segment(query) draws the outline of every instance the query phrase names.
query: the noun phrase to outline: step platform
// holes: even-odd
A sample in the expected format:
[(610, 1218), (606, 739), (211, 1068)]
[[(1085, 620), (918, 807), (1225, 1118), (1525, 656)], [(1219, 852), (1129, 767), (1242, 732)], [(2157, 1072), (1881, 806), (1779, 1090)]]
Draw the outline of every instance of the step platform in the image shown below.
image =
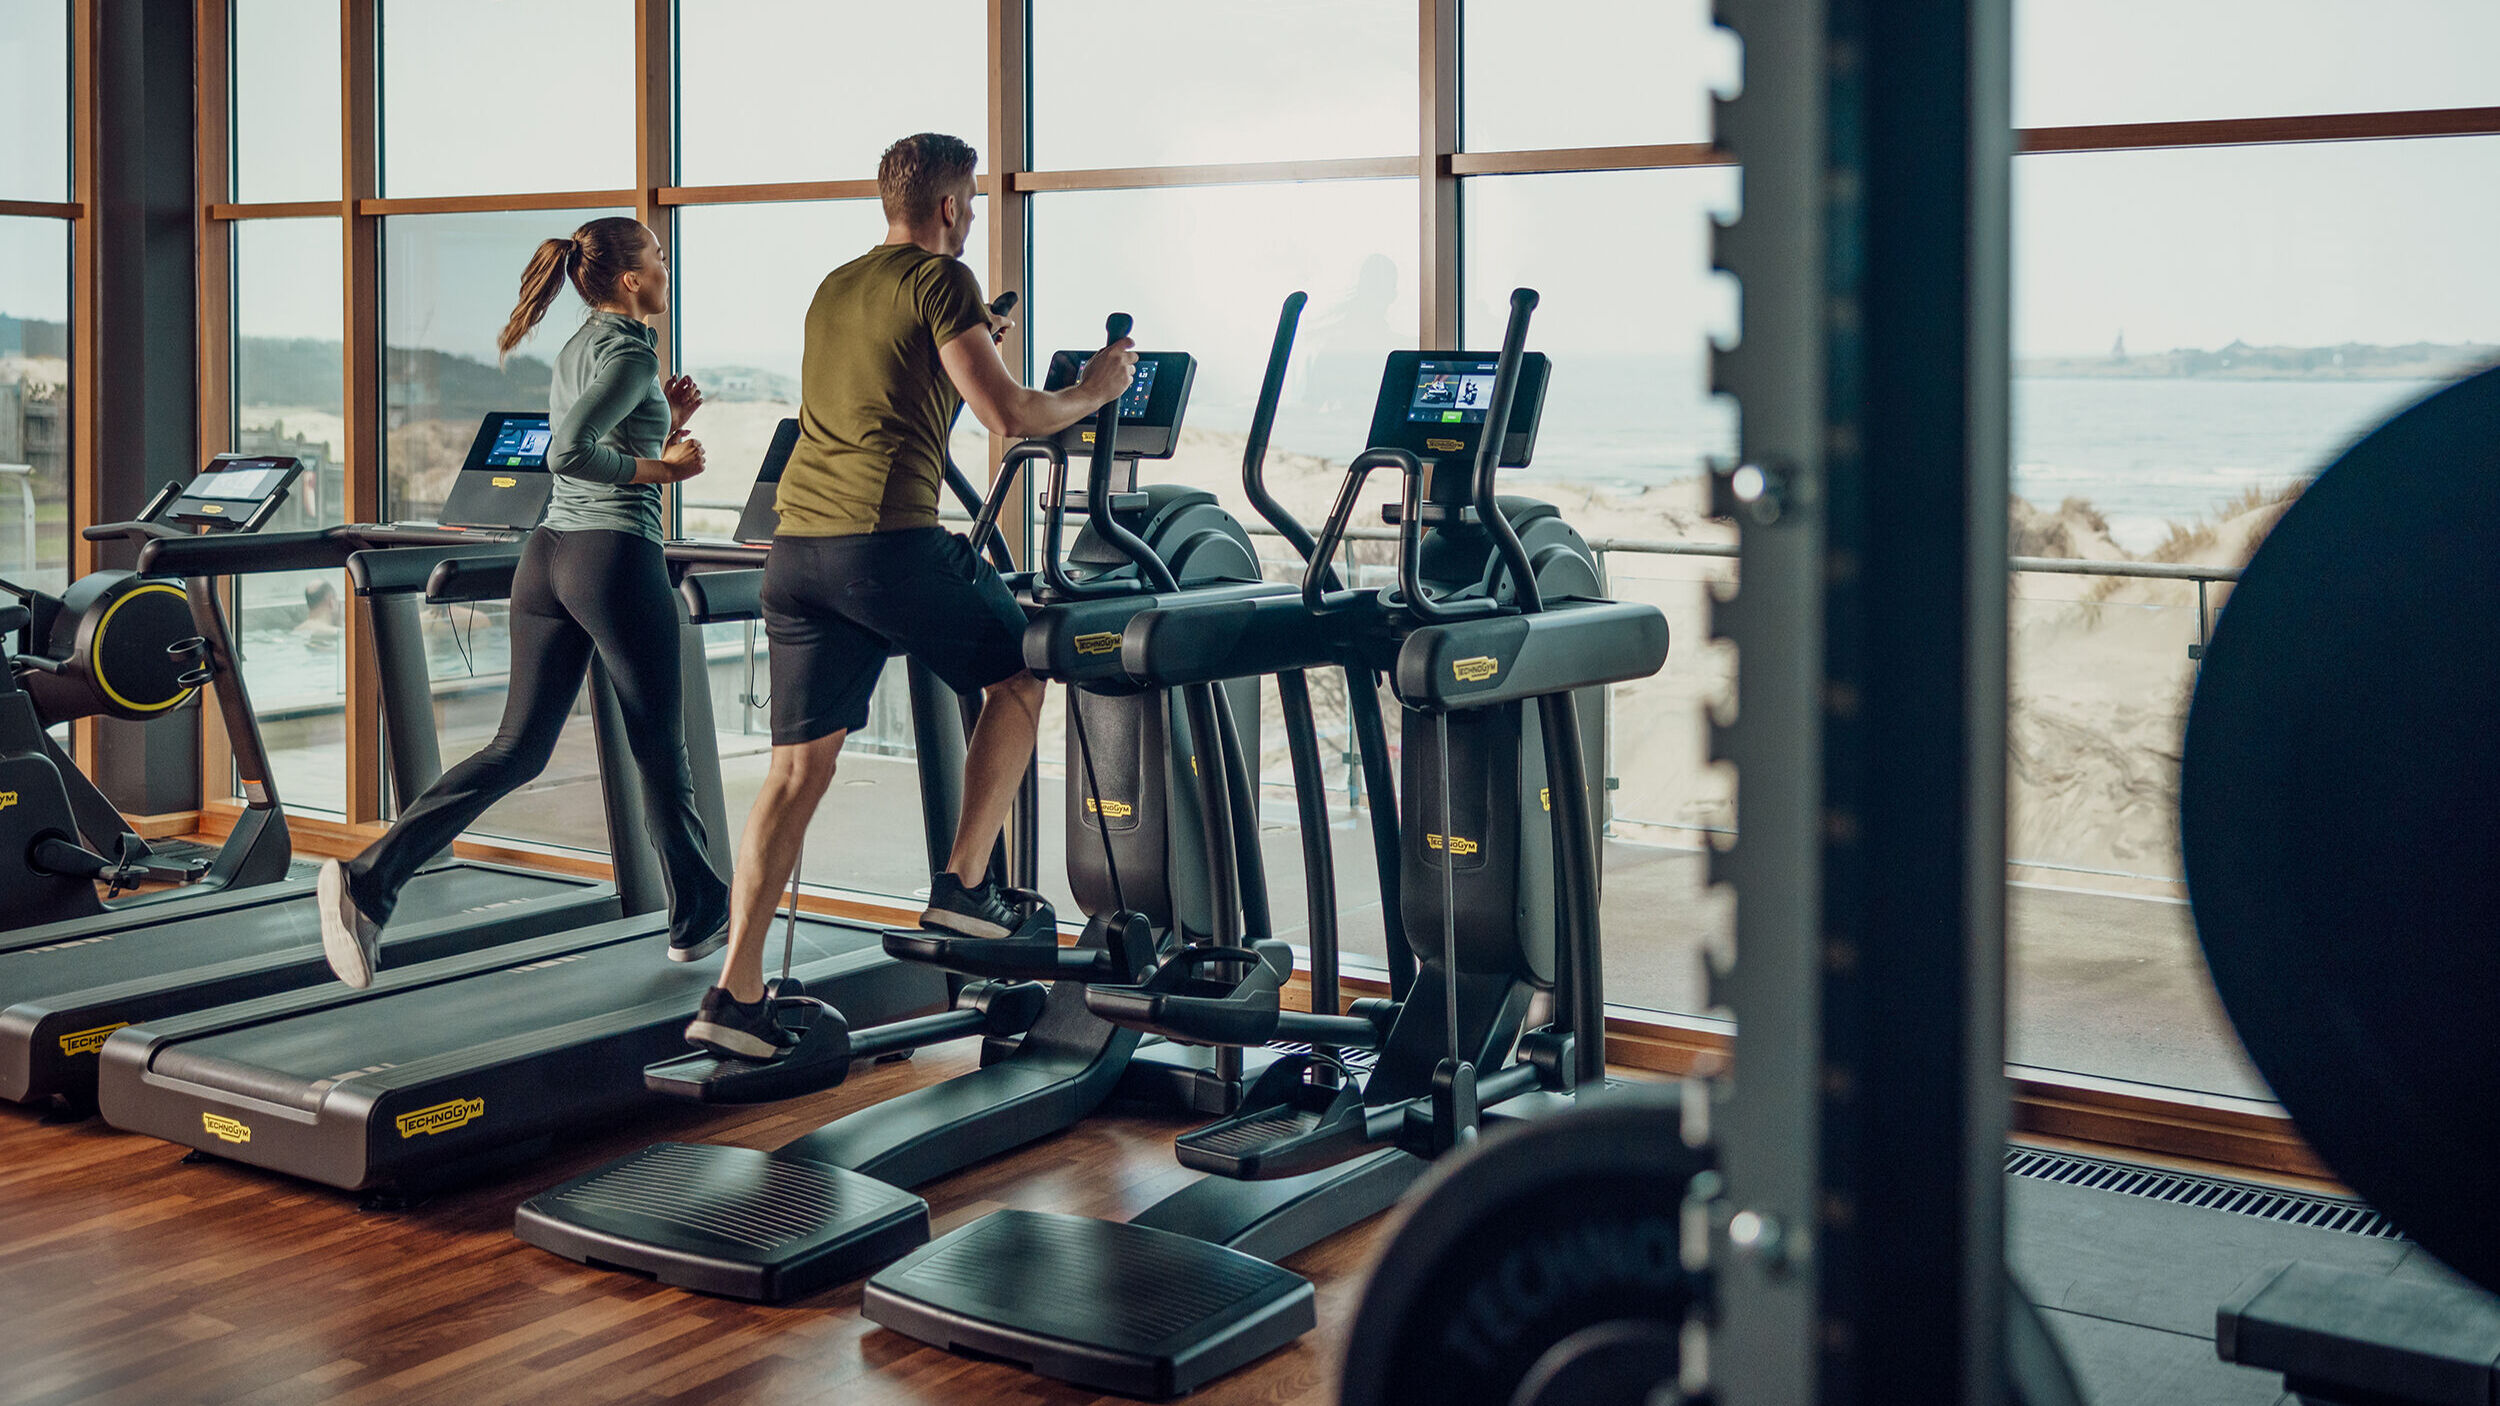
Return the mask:
[(2469, 1284), (2402, 1279), (2306, 1262), (2272, 1264), (2249, 1280), (2217, 1310), (2216, 1349), (2222, 1360), (2282, 1374), (2285, 1388), (2306, 1404), (2352, 1403), (2356, 1406), (2483, 1406), (2500, 1399), (2500, 1299)]
[(666, 1284), (734, 1298), (774, 1304), (860, 1277), (929, 1241), (928, 1207), (921, 1198), (877, 1179), (825, 1163), (780, 1157), (754, 1149), (704, 1144), (661, 1143), (525, 1201), (514, 1216), (517, 1238), (577, 1262), (646, 1275)]
[(1291, 1343), (1317, 1325), (1313, 1285), (1287, 1269), (1221, 1245), (1148, 1227), (1050, 1212), (1002, 1210), (951, 1233), (874, 1275), (863, 1294), (863, 1315), (886, 1328), (940, 1347), (1011, 1361), (1041, 1375), (1102, 1391), (1152, 1399), (1181, 1395)]

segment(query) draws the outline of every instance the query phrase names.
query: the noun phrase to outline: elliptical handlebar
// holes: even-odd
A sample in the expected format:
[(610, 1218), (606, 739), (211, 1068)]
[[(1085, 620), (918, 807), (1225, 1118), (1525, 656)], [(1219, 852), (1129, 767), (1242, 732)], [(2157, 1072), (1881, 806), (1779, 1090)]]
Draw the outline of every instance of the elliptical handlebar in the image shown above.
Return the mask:
[[(1265, 480), (1264, 463), (1300, 318), (1308, 300), (1306, 292), (1296, 291), (1285, 297), (1244, 451), (1243, 478), (1245, 493), (1252, 505), (1309, 564), (1317, 549), (1311, 532), (1274, 497)], [(1336, 589), (1333, 568), (1323, 567), (1323, 590)]]
[[(1087, 509), (1097, 533), (1131, 560), (1151, 591), (1170, 592), (1179, 589), (1167, 563), (1120, 520), (1112, 507), (1111, 476), (1116, 457), (1116, 437), (1123, 392), (1096, 410), (1087, 484)], [(1046, 515), (1045, 545), (1038, 564), (1049, 589), (1067, 599), (1086, 599), (1133, 593), (1128, 582), (1079, 583), (1067, 574), (1059, 552), (1066, 508), (1064, 455), (1053, 458), (1053, 487)], [(1113, 313), (1106, 319), (1106, 349), (1131, 335), (1134, 320), (1127, 313)]]
[(1539, 613), (1544, 605), (1531, 565), (1516, 533), (1497, 503), (1496, 480), (1518, 387), (1528, 325), (1540, 299), (1535, 289), (1516, 288), (1510, 298), (1510, 311), (1496, 371), (1483, 434), (1478, 445), (1474, 497), (1479, 516), (1511, 574), (1516, 605), (1522, 613)]
[(1333, 614), (1348, 607), (1366, 593), (1358, 589), (1329, 589), (1328, 582), (1334, 574), (1329, 567), (1359, 502), (1361, 488), (1375, 469), (1395, 467), (1412, 483), (1422, 472), (1422, 464), (1413, 453), (1396, 447), (1367, 449), (1349, 465), (1337, 500), (1307, 560), (1302, 592), (1305, 606), (1313, 615)]

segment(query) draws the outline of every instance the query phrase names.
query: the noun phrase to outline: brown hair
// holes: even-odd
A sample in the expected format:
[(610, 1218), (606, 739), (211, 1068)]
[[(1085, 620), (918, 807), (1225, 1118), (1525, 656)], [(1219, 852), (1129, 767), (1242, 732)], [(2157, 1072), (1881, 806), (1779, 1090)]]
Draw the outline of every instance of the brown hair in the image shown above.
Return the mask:
[(890, 222), (915, 226), (934, 218), (944, 197), (959, 194), (961, 185), (972, 178), (977, 165), (976, 148), (958, 138), (936, 133), (920, 133), (900, 139), (887, 149), (879, 162), (878, 185), (882, 208)]
[(568, 239), (550, 238), (539, 244), (521, 278), (518, 302), (497, 339), (499, 354), (506, 355), (537, 326), (562, 285), (568, 278), (584, 302), (594, 307), (617, 300), (623, 274), (638, 271), (649, 231), (632, 217), (610, 216), (583, 223)]

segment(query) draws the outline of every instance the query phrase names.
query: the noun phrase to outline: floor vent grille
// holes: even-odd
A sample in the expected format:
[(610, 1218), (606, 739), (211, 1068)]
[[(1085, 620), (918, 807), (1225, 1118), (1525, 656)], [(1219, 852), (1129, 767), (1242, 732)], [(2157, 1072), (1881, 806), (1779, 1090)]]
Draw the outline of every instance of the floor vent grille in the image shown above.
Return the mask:
[(2375, 1239), (2402, 1240), (2401, 1232), (2374, 1209), (2354, 1199), (2287, 1190), (2225, 1178), (2188, 1174), (2116, 1161), (2016, 1146), (2006, 1149), (2005, 1169), (2012, 1175), (2200, 1207)]

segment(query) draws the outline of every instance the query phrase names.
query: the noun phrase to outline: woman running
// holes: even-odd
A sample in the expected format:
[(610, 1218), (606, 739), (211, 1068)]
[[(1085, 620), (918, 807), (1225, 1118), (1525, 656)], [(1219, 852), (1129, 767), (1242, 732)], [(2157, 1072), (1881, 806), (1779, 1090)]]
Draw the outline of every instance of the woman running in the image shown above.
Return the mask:
[(549, 760), (596, 651), (612, 679), (643, 788), (648, 826), (664, 867), (671, 907), (670, 959), (689, 962), (719, 950), (726, 940), (729, 888), (708, 859), (706, 833), (696, 811), (682, 722), (680, 664), (674, 595), (663, 559), (660, 486), (703, 472), (704, 451), (682, 428), (703, 402), (690, 377), (661, 378), (652, 320), (668, 309), (669, 270), (656, 237), (634, 218), (608, 217), (584, 223), (569, 239), (543, 240), (522, 277), (519, 301), (497, 341), (504, 355), (532, 332), (567, 279), (592, 311), (557, 357), (549, 393), (554, 433), (548, 462), (558, 477), (546, 519), (526, 540), (509, 601), (510, 682), (497, 736), (408, 805), (390, 831), (351, 862), (324, 861), (318, 884), (325, 952), (339, 979), (356, 988), (369, 985), (379, 964), (380, 940), (402, 886), (494, 803), (540, 774)]

